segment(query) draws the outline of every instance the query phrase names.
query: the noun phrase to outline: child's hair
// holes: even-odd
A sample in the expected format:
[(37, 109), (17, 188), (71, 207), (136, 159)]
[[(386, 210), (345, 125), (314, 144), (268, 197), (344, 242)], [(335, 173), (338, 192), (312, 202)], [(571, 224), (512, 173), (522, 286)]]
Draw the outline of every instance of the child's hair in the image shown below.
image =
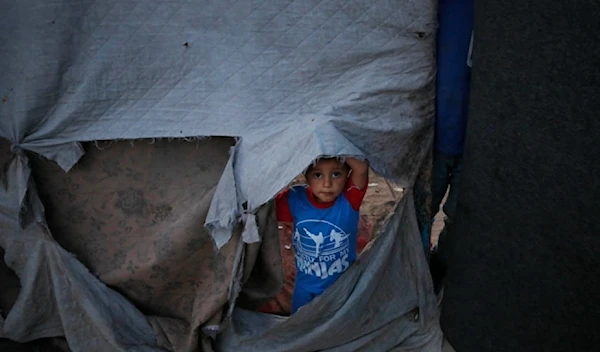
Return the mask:
[(325, 158), (320, 158), (315, 161), (316, 162), (311, 163), (304, 173), (305, 176), (314, 168), (319, 161), (328, 161), (333, 160), (338, 161), (347, 172), (350, 171), (350, 167), (347, 163), (342, 161), (343, 160), (337, 157), (323, 157)]

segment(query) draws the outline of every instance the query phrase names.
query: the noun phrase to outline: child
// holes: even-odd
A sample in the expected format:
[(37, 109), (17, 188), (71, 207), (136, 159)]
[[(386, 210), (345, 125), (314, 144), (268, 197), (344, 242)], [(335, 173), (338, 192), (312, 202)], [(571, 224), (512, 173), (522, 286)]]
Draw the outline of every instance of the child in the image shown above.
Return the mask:
[(291, 312), (295, 313), (300, 307), (307, 304), (333, 284), (339, 277), (356, 259), (356, 247), (360, 206), (366, 191), (368, 179), (368, 163), (354, 158), (348, 158), (343, 162), (336, 158), (323, 158), (307, 169), (305, 174), (308, 185), (295, 186), (279, 194), (276, 199), (277, 221), (293, 222), (294, 226), (293, 244), (295, 252), (296, 278)]

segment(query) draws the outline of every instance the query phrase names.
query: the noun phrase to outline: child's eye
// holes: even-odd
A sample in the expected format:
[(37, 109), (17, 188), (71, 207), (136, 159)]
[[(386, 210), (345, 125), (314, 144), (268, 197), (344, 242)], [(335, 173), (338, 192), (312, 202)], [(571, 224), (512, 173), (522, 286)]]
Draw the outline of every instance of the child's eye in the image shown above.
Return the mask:
[(322, 173), (318, 172), (314, 172), (316, 173), (313, 173), (313, 177), (318, 179), (322, 178)]
[(332, 174), (333, 178), (338, 178), (342, 176), (342, 173), (338, 171), (334, 171)]

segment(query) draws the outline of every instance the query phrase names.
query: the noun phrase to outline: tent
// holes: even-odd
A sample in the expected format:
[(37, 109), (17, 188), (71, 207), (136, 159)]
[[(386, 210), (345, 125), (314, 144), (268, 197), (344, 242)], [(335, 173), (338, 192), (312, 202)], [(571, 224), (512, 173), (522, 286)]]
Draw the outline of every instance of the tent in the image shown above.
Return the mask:
[[(253, 351), (262, 349), (288, 351), (408, 350), (439, 351), (442, 346), (436, 304), (416, 222), (411, 188), (432, 141), (435, 58), (436, 5), (434, 1), (348, 1), (326, 0), (200, 1), (112, 0), (56, 1), (27, 0), (0, 4), (0, 142), (0, 157), (3, 167), (0, 190), (0, 241), (6, 266), (18, 276), (18, 284), (0, 286), (0, 295), (6, 303), (0, 321), (0, 337), (22, 342), (64, 335), (72, 351), (174, 350), (179, 351)], [(271, 198), (318, 156), (351, 156), (367, 158), (375, 171), (409, 189), (358, 261), (326, 293), (289, 318), (253, 310), (274, 295), (281, 285), (281, 270)]]

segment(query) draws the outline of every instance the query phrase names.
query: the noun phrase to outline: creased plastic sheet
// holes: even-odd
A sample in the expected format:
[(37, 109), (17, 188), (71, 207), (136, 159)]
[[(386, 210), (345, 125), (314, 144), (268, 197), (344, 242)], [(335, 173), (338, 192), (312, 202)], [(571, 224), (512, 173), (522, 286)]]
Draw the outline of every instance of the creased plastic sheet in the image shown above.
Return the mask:
[[(251, 212), (267, 201), (308, 163), (320, 155), (352, 154), (367, 157), (376, 170), (407, 185), (411, 184), (423, 153), (413, 152), (430, 143), (433, 105), (435, 1), (400, 1), (382, 0), (348, 1), (333, 0), (199, 1), (116, 0), (110, 1), (60, 1), (24, 0), (1, 3), (0, 8), (0, 87), (0, 135), (19, 148), (35, 152), (57, 161), (64, 170), (69, 170), (82, 154), (80, 141), (169, 137), (213, 136), (237, 136), (241, 142), (233, 165), (240, 199), (230, 199), (231, 204), (218, 214), (220, 222), (232, 227), (230, 209), (237, 208), (246, 201)], [(231, 231), (219, 231), (217, 243), (226, 243)], [(272, 182), (262, 182), (265, 174), (270, 175)]]

